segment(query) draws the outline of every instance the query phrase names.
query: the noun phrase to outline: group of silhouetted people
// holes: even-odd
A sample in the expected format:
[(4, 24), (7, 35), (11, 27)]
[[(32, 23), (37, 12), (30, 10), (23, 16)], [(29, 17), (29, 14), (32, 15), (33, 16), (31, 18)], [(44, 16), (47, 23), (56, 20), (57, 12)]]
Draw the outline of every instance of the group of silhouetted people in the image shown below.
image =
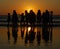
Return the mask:
[[(13, 10), (12, 21), (12, 36), (14, 40), (14, 45), (17, 41), (17, 40), (18, 34), (17, 36), (18, 28), (18, 18), (17, 14), (15, 10)], [(8, 33), (7, 31), (8, 37), (8, 41), (10, 41), (10, 33), (9, 28), (10, 24), (9, 26), (11, 20), (11, 16), (9, 12), (8, 14), (8, 19), (7, 17), (8, 26), (7, 24), (8, 29)]]
[[(49, 38), (52, 42), (52, 30), (53, 20), (53, 16), (52, 18), (53, 14), (53, 11), (49, 12), (47, 9), (45, 12), (44, 11), (42, 15), (40, 10), (38, 10), (37, 15), (35, 14), (33, 10), (30, 10), (29, 14), (26, 9), (25, 11), (25, 15), (23, 12), (20, 16), (21, 16), (20, 21), (20, 25), (23, 25), (21, 24), (26, 25), (27, 25), (28, 28), (29, 23), (31, 27), (35, 25), (35, 23), (39, 24), (39, 22), (42, 28), (42, 39), (46, 41), (44, 42), (48, 42)], [(13, 10), (12, 19), (12, 36), (14, 40), (14, 44), (16, 44), (18, 35), (17, 33), (18, 31), (18, 20), (19, 22), (18, 16), (15, 10)], [(35, 39), (35, 35), (34, 28), (30, 28), (32, 29), (29, 31), (29, 35), (28, 33), (28, 29), (27, 28), (25, 39), (25, 43), (27, 44), (29, 40), (29, 43), (33, 43), (34, 39)], [(9, 27), (11, 25), (9, 25), (11, 21), (11, 17), (9, 16), (11, 16), (9, 12), (8, 15), (8, 19), (7, 17), (8, 26), (7, 24), (8, 30), (7, 35), (8, 33), (8, 42), (10, 40), (10, 36)], [(38, 45), (39, 44), (41, 39), (41, 35), (39, 31), (37, 31), (37, 37), (36, 35), (37, 38), (38, 43), (37, 41)], [(24, 35), (24, 29), (23, 31), (21, 27), (21, 36), (23, 39)]]
[(21, 21), (20, 22), (21, 26), (22, 24), (26, 25), (24, 24), (28, 25), (30, 23), (32, 25), (35, 23), (36, 19), (35, 19), (36, 17), (35, 13), (32, 11), (34, 10), (30, 10), (29, 14), (26, 9), (25, 12), (25, 16), (23, 12), (21, 15), (20, 14), (21, 17)]
[(47, 41), (50, 39), (52, 42), (52, 37), (51, 39), (52, 35), (52, 29), (53, 21), (53, 16), (52, 18), (53, 14), (52, 10), (50, 14), (48, 10), (47, 10), (43, 13), (42, 18), (42, 35), (44, 40)]

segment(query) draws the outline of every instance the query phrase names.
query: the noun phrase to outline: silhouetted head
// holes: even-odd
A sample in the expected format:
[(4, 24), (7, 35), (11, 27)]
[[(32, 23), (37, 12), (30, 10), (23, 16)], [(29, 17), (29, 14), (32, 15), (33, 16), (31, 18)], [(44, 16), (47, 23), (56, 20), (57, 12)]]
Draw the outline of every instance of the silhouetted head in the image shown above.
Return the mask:
[(10, 13), (7, 14), (10, 16)]
[(24, 16), (24, 13), (22, 13), (21, 16)]
[(49, 11), (47, 9), (45, 12), (45, 16), (48, 17), (49, 15)]
[(38, 9), (37, 15), (41, 15), (41, 11), (39, 10)]
[(45, 12), (43, 12), (42, 16), (45, 16)]
[(7, 16), (8, 16), (7, 20), (9, 25), (10, 19), (10, 14), (9, 12)]
[(42, 11), (38, 10), (39, 13)]
[(14, 11), (13, 9), (13, 14), (17, 14), (15, 9)]
[(33, 13), (33, 10), (30, 10), (30, 13)]
[(30, 12), (31, 16), (35, 17), (36, 16), (33, 10), (30, 10)]
[(25, 10), (25, 14), (28, 14), (28, 12), (29, 11)]
[(49, 11), (47, 10), (44, 12), (49, 13)]
[(53, 11), (50, 11), (50, 14), (53, 15)]

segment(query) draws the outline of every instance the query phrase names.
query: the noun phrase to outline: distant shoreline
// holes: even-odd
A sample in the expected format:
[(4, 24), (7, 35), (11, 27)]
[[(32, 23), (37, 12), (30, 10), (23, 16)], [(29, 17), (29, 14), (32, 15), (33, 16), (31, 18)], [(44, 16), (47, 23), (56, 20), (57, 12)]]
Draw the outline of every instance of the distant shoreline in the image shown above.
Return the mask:
[[(18, 25), (19, 28), (20, 26), (23, 27), (30, 27), (31, 25)], [(0, 24), (0, 27), (8, 27), (7, 24)], [(43, 27), (40, 25), (32, 25), (33, 28), (34, 27)], [(51, 27), (60, 27), (60, 25), (54, 25)], [(12, 27), (12, 25), (9, 25), (9, 27)]]
[[(7, 27), (7, 15), (0, 15), (0, 27)], [(54, 15), (53, 18), (54, 21), (52, 22), (54, 23), (53, 27), (60, 27), (60, 15)], [(41, 25), (34, 25), (34, 27), (39, 26), (37, 27), (41, 27)], [(19, 20), (18, 23), (20, 23), (20, 15), (18, 15)], [(23, 26), (27, 26), (27, 25), (21, 25)], [(11, 19), (10, 24), (12, 21)], [(11, 23), (10, 26), (12, 26)], [(28, 27), (29, 26), (31, 25), (28, 25)], [(20, 25), (19, 24), (19, 26), (20, 26)]]

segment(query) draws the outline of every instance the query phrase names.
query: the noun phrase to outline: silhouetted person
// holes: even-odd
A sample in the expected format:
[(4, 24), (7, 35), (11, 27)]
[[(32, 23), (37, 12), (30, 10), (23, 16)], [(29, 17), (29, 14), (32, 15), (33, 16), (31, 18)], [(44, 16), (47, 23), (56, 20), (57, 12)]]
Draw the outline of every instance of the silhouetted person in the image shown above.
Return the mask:
[(53, 11), (51, 11), (50, 14), (50, 40), (52, 43), (52, 33), (53, 27), (52, 29), (53, 23)]
[(11, 17), (10, 13), (8, 13), (8, 17), (7, 20), (8, 24), (7, 27), (9, 27), (10, 21), (10, 15)]
[(42, 14), (43, 19), (42, 24), (43, 22), (42, 31), (42, 36), (44, 41), (47, 42), (48, 42), (49, 38), (49, 29), (48, 31), (49, 27), (48, 28), (49, 24), (49, 11), (47, 9), (44, 14), (43, 12), (43, 16)]
[(45, 20), (46, 22), (45, 17), (45, 12), (43, 12), (42, 17), (42, 36), (44, 36), (44, 31), (46, 27), (45, 24)]
[(26, 9), (25, 11), (25, 15), (26, 25), (28, 25), (28, 19), (29, 15)]
[(13, 10), (12, 21), (12, 27), (17, 28), (18, 26), (18, 19), (17, 14), (15, 10)]
[(38, 10), (37, 15), (37, 23), (40, 23), (41, 25), (41, 12), (42, 11)]
[(37, 44), (40, 45), (41, 37), (40, 31), (37, 31), (37, 37), (36, 35), (37, 39)]
[(21, 25), (24, 24), (25, 24), (24, 19), (24, 13), (22, 13), (21, 16)]
[(45, 11), (46, 17), (46, 18), (48, 21), (46, 22), (49, 22), (49, 11), (47, 10)]
[(49, 11), (47, 10), (43, 13), (42, 17), (43, 21), (42, 19), (43, 26), (47, 28), (48, 27), (49, 19)]
[(9, 30), (10, 18), (10, 13), (8, 13), (7, 23), (8, 22), (7, 28), (8, 32), (7, 31), (8, 39), (9, 44), (10, 42), (10, 34)]
[(29, 23), (32, 25), (34, 25), (36, 21), (36, 16), (34, 12), (32, 11), (34, 10), (30, 10), (29, 17)]
[(13, 10), (12, 21), (12, 35), (14, 39), (14, 44), (16, 44), (17, 40), (17, 39), (18, 35), (17, 37), (18, 25), (18, 19), (17, 14), (15, 10)]

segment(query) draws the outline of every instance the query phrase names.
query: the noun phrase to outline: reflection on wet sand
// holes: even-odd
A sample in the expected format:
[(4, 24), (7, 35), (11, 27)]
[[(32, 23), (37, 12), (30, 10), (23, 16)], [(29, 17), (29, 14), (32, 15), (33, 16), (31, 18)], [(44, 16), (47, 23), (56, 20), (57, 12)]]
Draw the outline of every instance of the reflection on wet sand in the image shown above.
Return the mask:
[[(23, 39), (21, 38), (21, 31), (20, 31), (21, 30), (21, 27), (18, 27), (18, 32), (17, 32), (18, 37), (17, 37), (17, 41), (16, 44), (14, 44), (14, 40), (12, 36), (12, 27), (9, 27), (9, 32), (10, 32), (10, 40), (9, 39), (10, 43), (8, 43), (8, 36), (7, 35), (8, 30), (7, 27), (0, 27), (0, 46), (2, 46), (2, 48), (6, 46), (6, 48), (8, 47), (9, 48), (9, 45), (10, 47), (14, 47), (15, 45), (16, 49), (18, 48), (21, 49), (21, 47), (24, 48), (26, 47), (27, 48), (28, 47), (28, 49), (31, 47), (33, 48), (33, 47), (37, 49), (40, 49), (41, 48), (41, 49), (48, 49), (48, 48), (51, 49), (52, 48), (52, 49), (58, 49), (58, 48), (60, 44), (59, 43), (60, 43), (60, 39), (59, 38), (60, 37), (60, 33), (59, 32), (60, 32), (60, 28), (59, 27), (57, 28), (55, 27), (55, 28), (53, 28), (53, 32), (52, 33), (53, 33), (53, 37), (52, 38), (53, 39), (52, 43), (50, 42), (50, 38), (48, 42), (44, 42), (44, 40), (42, 39), (42, 28), (41, 27), (34, 27), (34, 32), (36, 32), (36, 34), (35, 34), (35, 38), (33, 43), (29, 43), (29, 40), (24, 39), (26, 38), (27, 27), (22, 27), (24, 29), (24, 38)], [(40, 43), (38, 44), (38, 40), (37, 40), (37, 32), (40, 32), (40, 35), (41, 35), (40, 39), (41, 38), (40, 40)], [(25, 43), (25, 40), (27, 41), (27, 43)], [(29, 33), (27, 34), (27, 37), (28, 37), (28, 35)], [(30, 26), (29, 26), (30, 27)], [(24, 28), (25, 28), (25, 29)], [(28, 39), (28, 38), (27, 38)], [(38, 47), (38, 48), (37, 47)]]
[[(41, 43), (41, 38), (45, 42), (45, 44), (48, 44), (50, 42), (51, 43), (51, 40), (50, 40), (52, 37), (51, 38), (49, 36), (52, 36), (50, 35), (50, 32), (47, 32), (47, 33), (45, 32), (45, 34), (42, 34), (42, 28), (41, 27), (22, 27), (18, 30), (18, 33), (17, 33), (17, 29), (12, 30), (12, 32), (13, 33), (12, 36), (14, 41), (14, 44), (17, 44), (18, 43), (18, 40), (22, 40), (25, 46), (30, 45), (31, 46), (31, 45), (34, 45), (34, 42), (36, 45), (40, 46)], [(10, 37), (11, 35), (8, 33), (8, 42), (10, 40)], [(8, 31), (10, 30), (8, 29)], [(20, 35), (19, 37), (18, 35)], [(20, 41), (20, 42), (22, 42)], [(20, 32), (19, 31), (20, 31)], [(19, 38), (19, 39), (18, 39)]]

